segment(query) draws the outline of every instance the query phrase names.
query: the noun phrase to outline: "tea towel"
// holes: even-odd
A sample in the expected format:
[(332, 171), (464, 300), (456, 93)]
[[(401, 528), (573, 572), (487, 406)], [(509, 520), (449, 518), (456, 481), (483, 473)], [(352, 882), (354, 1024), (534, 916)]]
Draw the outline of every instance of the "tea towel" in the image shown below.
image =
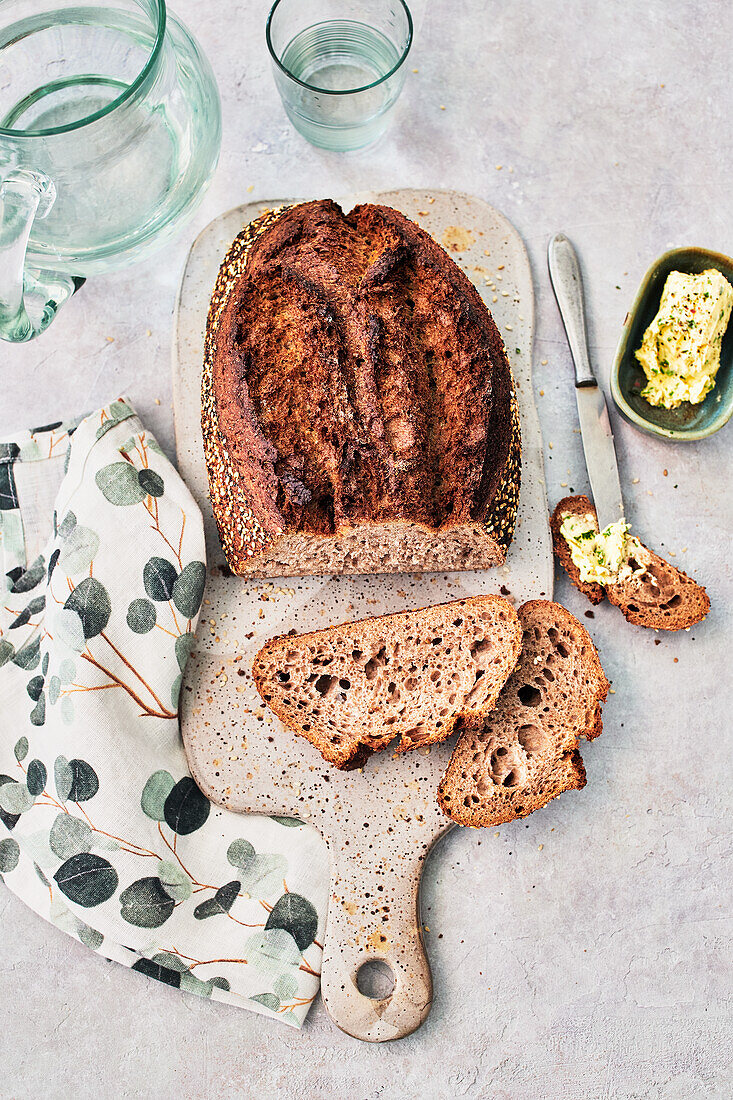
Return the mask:
[(246, 1007), (299, 1028), (317, 992), (328, 888), (327, 857), (317, 833), (295, 820), (236, 815), (210, 804), (193, 782), (186, 763), (177, 721), (178, 696), (203, 597), (206, 572), (201, 513), (177, 472), (125, 398), (79, 420), (24, 432), (0, 446), (0, 878), (33, 910), (98, 953), (177, 988)]

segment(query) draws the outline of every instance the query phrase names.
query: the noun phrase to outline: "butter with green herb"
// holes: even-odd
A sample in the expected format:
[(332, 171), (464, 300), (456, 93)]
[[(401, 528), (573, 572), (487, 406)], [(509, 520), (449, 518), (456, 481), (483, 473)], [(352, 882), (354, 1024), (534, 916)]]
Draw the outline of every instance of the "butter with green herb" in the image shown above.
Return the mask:
[(733, 304), (733, 287), (719, 271), (711, 268), (697, 275), (671, 271), (665, 283), (658, 312), (646, 331), (636, 356), (648, 380), (640, 395), (652, 405), (669, 409), (677, 408), (683, 401), (699, 404), (713, 387), (720, 362), (721, 343), (729, 321)]
[(594, 514), (579, 515), (570, 513), (564, 516), (559, 531), (567, 542), (572, 560), (578, 569), (581, 581), (603, 585), (621, 583), (643, 572), (644, 566), (640, 559), (646, 559), (646, 552), (637, 539), (629, 534), (629, 525), (621, 521), (608, 525), (604, 530), (599, 532)]

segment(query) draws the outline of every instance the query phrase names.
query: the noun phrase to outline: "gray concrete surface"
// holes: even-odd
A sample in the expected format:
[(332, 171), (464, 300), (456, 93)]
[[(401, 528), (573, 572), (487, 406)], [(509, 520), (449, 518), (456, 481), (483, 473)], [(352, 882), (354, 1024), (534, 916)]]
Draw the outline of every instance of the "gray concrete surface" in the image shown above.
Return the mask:
[[(590, 626), (615, 691), (604, 710), (604, 736), (584, 751), (590, 783), (528, 819), (484, 835), (455, 829), (434, 854), (425, 874), (424, 917), (436, 991), (433, 1013), (418, 1034), (391, 1046), (363, 1046), (334, 1029), (319, 1004), (299, 1034), (255, 1015), (185, 996), (103, 961), (27, 912), (7, 891), (0, 892), (0, 1095), (17, 1098), (218, 1097), (491, 1098), (495, 1100), (683, 1100), (730, 1096), (731, 971), (730, 942), (730, 478), (733, 425), (703, 443), (682, 448), (643, 437), (616, 419), (618, 453), (629, 516), (640, 536), (707, 582), (714, 610), (699, 629), (662, 638), (627, 625), (615, 609), (599, 607)], [(130, 272), (89, 282), (45, 337), (25, 347), (1, 347), (0, 432), (73, 414), (126, 390), (169, 453), (173, 453), (169, 366), (174, 296), (185, 253), (196, 231), (222, 210), (250, 198), (281, 193), (319, 196), (394, 186), (454, 187), (481, 195), (505, 212), (524, 236), (534, 266), (538, 307), (536, 381), (551, 501), (587, 483), (576, 426), (570, 363), (545, 271), (544, 251), (549, 234), (563, 228), (578, 246), (587, 276), (591, 347), (600, 376), (606, 380), (620, 326), (644, 269), (667, 246), (699, 244), (733, 253), (729, 63), (733, 8), (716, 0), (585, 3), (580, 0), (519, 0), (514, 4), (434, 0), (426, 6), (394, 126), (377, 148), (347, 156), (319, 153), (290, 130), (273, 87), (263, 37), (266, 2), (177, 0), (176, 9), (198, 34), (216, 69), (224, 101), (224, 149), (215, 181), (193, 223), (166, 251)], [(556, 596), (579, 615), (588, 607), (561, 577)]]

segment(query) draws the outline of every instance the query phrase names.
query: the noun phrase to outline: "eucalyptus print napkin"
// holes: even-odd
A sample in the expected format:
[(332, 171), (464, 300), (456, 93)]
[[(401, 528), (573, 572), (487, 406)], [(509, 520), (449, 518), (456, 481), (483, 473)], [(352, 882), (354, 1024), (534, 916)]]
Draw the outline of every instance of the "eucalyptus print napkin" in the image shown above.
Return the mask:
[(317, 990), (327, 893), (327, 861), (315, 831), (292, 819), (236, 815), (213, 806), (198, 790), (188, 771), (177, 722), (178, 693), (203, 599), (206, 569), (201, 512), (180, 477), (124, 398), (80, 420), (25, 432), (0, 447), (0, 878), (33, 910), (98, 953), (178, 989), (240, 1005), (300, 1027)]

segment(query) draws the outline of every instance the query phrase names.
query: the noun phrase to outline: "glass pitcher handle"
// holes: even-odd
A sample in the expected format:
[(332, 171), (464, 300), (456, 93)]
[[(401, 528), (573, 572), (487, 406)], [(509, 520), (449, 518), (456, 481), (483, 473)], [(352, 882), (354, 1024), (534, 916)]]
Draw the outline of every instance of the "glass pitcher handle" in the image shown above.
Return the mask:
[(84, 279), (48, 271), (26, 269), (25, 262), (27, 244), (35, 218), (45, 218), (57, 197), (53, 182), (39, 173), (20, 168), (7, 176), (0, 185), (0, 338), (12, 342), (28, 341), (45, 330), (63, 304), (83, 284)]

